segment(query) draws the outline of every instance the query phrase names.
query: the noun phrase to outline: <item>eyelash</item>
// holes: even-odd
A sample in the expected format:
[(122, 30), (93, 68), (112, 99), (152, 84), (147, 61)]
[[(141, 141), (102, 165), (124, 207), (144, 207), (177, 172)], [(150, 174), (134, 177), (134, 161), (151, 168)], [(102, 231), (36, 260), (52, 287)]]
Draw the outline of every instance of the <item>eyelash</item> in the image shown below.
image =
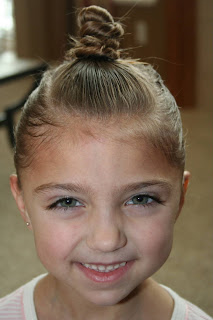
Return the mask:
[[(159, 198), (145, 194), (139, 194), (132, 196), (129, 200), (125, 202), (125, 206), (135, 206), (139, 207), (140, 206), (147, 207), (155, 205), (156, 203), (161, 204), (164, 202), (159, 199)], [(63, 197), (47, 207), (48, 210), (61, 210), (65, 211), (69, 210), (73, 210), (79, 207), (83, 207), (83, 205), (81, 202), (74, 198), (70, 197)], [(149, 202), (146, 203), (128, 204), (128, 202), (133, 201), (134, 198), (138, 198), (141, 197), (144, 201), (144, 199), (148, 199)], [(79, 204), (78, 205), (72, 206), (62, 206), (61, 204), (65, 201), (74, 201)]]
[[(64, 197), (60, 199), (55, 202), (49, 206), (48, 207), (47, 209), (51, 210), (52, 209), (57, 209), (65, 211), (71, 209), (73, 209), (84, 206), (81, 203), (81, 202), (74, 198), (70, 197)], [(77, 202), (78, 203), (80, 204), (78, 205), (76, 205), (72, 207), (73, 206), (62, 206), (63, 201), (71, 201), (69, 200), (73, 201), (73, 200)]]
[[(140, 206), (147, 207), (152, 206), (156, 204), (160, 204), (164, 203), (158, 198), (153, 196), (151, 196), (148, 194), (138, 194), (134, 196), (133, 196), (126, 202), (126, 206), (135, 206), (139, 207)], [(135, 198), (140, 198), (140, 196), (142, 200), (146, 199), (150, 202), (144, 203), (139, 203), (133, 204), (135, 203), (129, 204), (127, 203), (131, 201)]]

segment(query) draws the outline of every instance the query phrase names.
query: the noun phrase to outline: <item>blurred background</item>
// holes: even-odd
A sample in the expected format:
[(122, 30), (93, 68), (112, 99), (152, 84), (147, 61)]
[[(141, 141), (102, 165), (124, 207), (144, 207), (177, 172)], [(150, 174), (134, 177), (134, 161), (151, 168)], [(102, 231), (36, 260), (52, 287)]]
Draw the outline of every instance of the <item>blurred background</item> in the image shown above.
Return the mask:
[(180, 106), (187, 142), (187, 169), (191, 172), (192, 176), (185, 206), (176, 226), (174, 248), (168, 261), (154, 277), (160, 282), (171, 287), (185, 298), (196, 304), (213, 316), (213, 306), (212, 302), (213, 292), (212, 278), (213, 264), (213, 252), (212, 235), (213, 231), (212, 208), (213, 203), (212, 196), (212, 139), (213, 67), (212, 63), (213, 51), (212, 33), (213, 21), (213, 0), (207, 0), (111, 0), (106, 1), (50, 0), (0, 0), (0, 297), (8, 293), (37, 275), (45, 271), (36, 257), (32, 236), (21, 219), (9, 189), (9, 175), (14, 172), (11, 127), (19, 115), (19, 111), (13, 113), (8, 121), (8, 111), (19, 103), (31, 89), (34, 72), (45, 64), (52, 64), (62, 59), (64, 52), (68, 47), (68, 34), (76, 35), (76, 10), (80, 7), (95, 4), (105, 7), (112, 13), (116, 20), (120, 19), (125, 26), (126, 35), (121, 46), (131, 48), (130, 55), (152, 64), (158, 70)]

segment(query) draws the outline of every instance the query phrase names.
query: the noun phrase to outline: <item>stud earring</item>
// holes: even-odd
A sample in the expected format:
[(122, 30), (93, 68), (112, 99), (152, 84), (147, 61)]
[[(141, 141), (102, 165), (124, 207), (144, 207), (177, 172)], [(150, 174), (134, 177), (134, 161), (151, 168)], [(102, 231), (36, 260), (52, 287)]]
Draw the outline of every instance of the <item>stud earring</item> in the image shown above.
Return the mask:
[(30, 222), (26, 222), (26, 225), (29, 226), (30, 224)]

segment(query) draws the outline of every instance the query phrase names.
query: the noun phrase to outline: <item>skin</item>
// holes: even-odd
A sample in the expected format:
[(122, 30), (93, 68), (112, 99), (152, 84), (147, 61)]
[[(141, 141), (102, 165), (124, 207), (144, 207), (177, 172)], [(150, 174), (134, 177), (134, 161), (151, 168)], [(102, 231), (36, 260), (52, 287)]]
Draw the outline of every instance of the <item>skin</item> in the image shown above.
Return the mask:
[[(39, 319), (101, 319), (141, 319), (158, 320), (159, 313), (166, 319), (170, 319), (174, 304), (168, 293), (150, 278), (166, 261), (171, 251), (174, 225), (183, 205), (190, 173), (185, 172), (183, 177), (180, 170), (170, 165), (162, 154), (143, 141), (138, 144), (131, 141), (118, 141), (99, 131), (99, 136), (85, 135), (79, 126), (75, 135), (67, 130), (60, 130), (60, 143), (51, 144), (39, 150), (39, 154), (30, 166), (21, 173), (21, 189), (19, 189), (16, 174), (10, 177), (11, 189), (24, 221), (30, 223), (28, 227), (34, 234), (36, 248), (39, 258), (50, 274), (37, 284), (35, 292), (35, 305)], [(112, 283), (97, 283), (87, 278), (77, 267), (77, 262), (111, 264), (120, 261), (133, 261), (132, 266), (119, 280)], [(53, 203), (64, 197), (76, 198), (78, 206), (64, 210), (59, 203), (53, 209)], [(146, 205), (134, 204), (132, 198), (139, 194), (147, 195)], [(116, 132), (116, 128), (111, 128), (111, 132)]]

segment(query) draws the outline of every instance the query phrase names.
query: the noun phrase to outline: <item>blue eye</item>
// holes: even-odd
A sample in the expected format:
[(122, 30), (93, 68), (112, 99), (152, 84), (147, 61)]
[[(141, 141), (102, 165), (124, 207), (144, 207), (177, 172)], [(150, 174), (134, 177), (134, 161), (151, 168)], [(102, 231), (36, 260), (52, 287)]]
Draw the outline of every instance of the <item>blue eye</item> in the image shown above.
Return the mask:
[(72, 208), (70, 209), (77, 207), (83, 206), (79, 201), (73, 198), (69, 197), (65, 197), (65, 198), (60, 199), (55, 202), (49, 206), (49, 209), (54, 209), (58, 208), (61, 209), (59, 208), (66, 210)]
[(147, 195), (135, 195), (137, 196), (133, 196), (130, 200), (126, 202), (126, 205), (146, 205), (150, 204), (155, 201), (157, 201), (151, 197)]

